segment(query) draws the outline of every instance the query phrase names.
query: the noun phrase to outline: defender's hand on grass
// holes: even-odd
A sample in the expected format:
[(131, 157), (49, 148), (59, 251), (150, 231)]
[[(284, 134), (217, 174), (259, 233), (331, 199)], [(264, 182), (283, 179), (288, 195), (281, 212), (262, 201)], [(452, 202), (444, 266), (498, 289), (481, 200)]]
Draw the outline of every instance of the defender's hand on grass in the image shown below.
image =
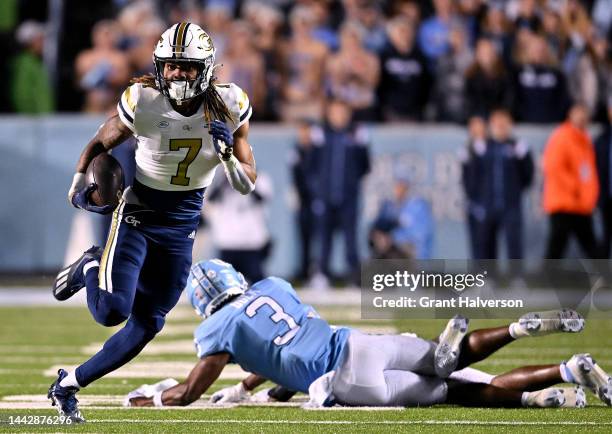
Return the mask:
[(172, 378), (168, 378), (152, 385), (144, 384), (129, 393), (124, 400), (123, 405), (125, 407), (140, 406), (145, 403), (158, 392), (162, 392), (178, 384), (178, 381)]
[(224, 403), (234, 403), (244, 401), (248, 401), (250, 398), (250, 394), (244, 387), (243, 383), (241, 382), (233, 386), (222, 389), (213, 394), (210, 399), (210, 402), (219, 404)]

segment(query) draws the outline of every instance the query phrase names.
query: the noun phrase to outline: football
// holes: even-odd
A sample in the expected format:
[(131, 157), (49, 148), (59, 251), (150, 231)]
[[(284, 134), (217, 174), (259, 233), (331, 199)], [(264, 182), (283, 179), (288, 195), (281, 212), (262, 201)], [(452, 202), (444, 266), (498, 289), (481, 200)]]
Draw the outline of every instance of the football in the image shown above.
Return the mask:
[(121, 197), (124, 186), (124, 177), (122, 168), (120, 164), (114, 157), (107, 153), (102, 153), (94, 158), (89, 165), (86, 174), (86, 179), (88, 184), (93, 183), (97, 185), (97, 189), (93, 191), (90, 197), (91, 202), (98, 206), (111, 205), (113, 208), (117, 206)]

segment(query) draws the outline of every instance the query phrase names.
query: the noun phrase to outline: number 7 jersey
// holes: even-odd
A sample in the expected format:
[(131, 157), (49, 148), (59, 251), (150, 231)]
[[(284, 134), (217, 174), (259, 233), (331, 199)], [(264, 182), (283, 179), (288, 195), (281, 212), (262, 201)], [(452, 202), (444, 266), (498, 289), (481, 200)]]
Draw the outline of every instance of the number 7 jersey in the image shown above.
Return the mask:
[[(186, 117), (175, 111), (167, 98), (156, 89), (137, 83), (127, 88), (122, 95), (117, 107), (120, 119), (134, 134), (137, 139), (135, 180), (150, 188), (167, 191), (184, 191), (205, 188), (211, 183), (220, 160), (216, 154), (204, 115), (202, 105), (194, 115)], [(230, 112), (232, 119), (226, 123), (232, 133), (248, 121), (252, 113), (252, 109), (246, 93), (234, 83), (214, 85)]]
[(289, 389), (307, 393), (309, 387), (312, 382), (326, 373), (336, 369), (339, 364), (350, 330), (346, 328), (332, 328), (325, 320), (321, 319), (312, 307), (302, 303), (289, 283), (279, 278), (271, 277), (256, 283), (244, 294), (226, 305), (201, 323), (194, 333), (197, 353), (200, 358), (217, 353), (225, 352), (231, 354), (230, 362), (238, 363), (245, 371), (258, 374)]

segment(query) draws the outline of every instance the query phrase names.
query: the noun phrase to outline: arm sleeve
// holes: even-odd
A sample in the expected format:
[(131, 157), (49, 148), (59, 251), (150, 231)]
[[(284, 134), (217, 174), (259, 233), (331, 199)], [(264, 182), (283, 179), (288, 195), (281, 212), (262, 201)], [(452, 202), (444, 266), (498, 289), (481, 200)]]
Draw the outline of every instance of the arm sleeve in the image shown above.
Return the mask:
[(139, 84), (133, 84), (124, 91), (117, 105), (117, 111), (122, 122), (134, 133), (136, 133), (135, 123), (135, 115), (139, 92)]

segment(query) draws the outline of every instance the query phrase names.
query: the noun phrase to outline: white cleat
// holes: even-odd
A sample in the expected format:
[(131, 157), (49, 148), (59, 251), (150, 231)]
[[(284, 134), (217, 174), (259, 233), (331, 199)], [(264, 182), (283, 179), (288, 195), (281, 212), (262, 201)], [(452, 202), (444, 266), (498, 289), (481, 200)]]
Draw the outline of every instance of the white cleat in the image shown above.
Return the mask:
[(560, 407), (565, 408), (585, 408), (587, 401), (586, 394), (584, 390), (581, 386), (574, 386), (576, 387), (562, 388), (565, 398), (565, 403)]
[(564, 388), (552, 387), (532, 392), (526, 392), (522, 401), (524, 407), (552, 408), (564, 407), (567, 401)]
[(461, 315), (455, 315), (448, 323), (446, 327), (439, 337), (439, 341), (434, 354), (434, 367), (437, 376), (441, 378), (447, 378), (451, 373), (455, 371), (459, 360), (460, 352), (460, 346), (463, 339), (467, 332), (469, 321), (470, 320)]
[(558, 310), (528, 313), (520, 317), (519, 320), (511, 325), (514, 337), (529, 336), (541, 336), (553, 333), (563, 332), (570, 333), (577, 333), (583, 330), (585, 325), (585, 321), (581, 314), (574, 310), (570, 309)]
[(561, 365), (561, 369), (565, 369), (566, 376), (571, 382), (590, 389), (603, 402), (608, 406), (612, 406), (612, 377), (603, 370), (595, 361), (590, 354), (576, 354), (568, 361)]

